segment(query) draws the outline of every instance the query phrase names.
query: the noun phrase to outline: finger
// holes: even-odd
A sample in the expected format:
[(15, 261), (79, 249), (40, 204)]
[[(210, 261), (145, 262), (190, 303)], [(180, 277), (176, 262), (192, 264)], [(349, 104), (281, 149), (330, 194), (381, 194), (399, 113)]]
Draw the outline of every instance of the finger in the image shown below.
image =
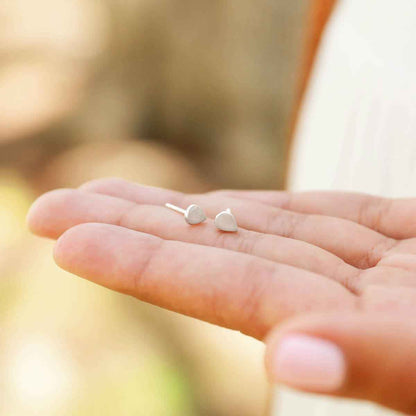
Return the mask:
[(167, 241), (154, 236), (107, 224), (82, 224), (70, 229), (59, 238), (55, 250), (55, 258), (59, 266), (70, 272), (112, 289), (129, 294), (150, 303), (213, 323), (235, 329), (261, 339), (273, 324), (293, 314), (313, 309), (324, 310), (354, 308), (357, 298), (342, 286), (324, 277), (286, 265), (281, 265), (237, 252), (174, 241)]
[(287, 384), (292, 387), (312, 392), (370, 400), (403, 412), (416, 413), (416, 325), (412, 320), (406, 319), (408, 315), (364, 313), (337, 313), (324, 316), (310, 317), (292, 321), (272, 334), (269, 339), (266, 357), (266, 365), (272, 381)]
[(297, 240), (240, 229), (238, 233), (222, 233), (217, 230), (212, 220), (198, 226), (190, 226), (186, 224), (182, 216), (161, 206), (149, 205), (140, 205), (127, 200), (115, 197), (76, 190), (63, 189), (51, 192), (42, 196), (33, 206), (28, 216), (29, 227), (36, 234), (52, 238), (57, 238), (66, 230), (78, 224), (91, 222), (112, 224), (151, 234), (169, 240), (175, 240), (223, 248), (235, 251), (240, 251), (277, 262), (288, 264), (330, 277), (347, 286), (353, 291), (357, 283), (358, 273), (357, 269), (349, 265), (334, 255), (316, 246)]
[(362, 293), (360, 297), (360, 308), (367, 312), (373, 312), (382, 313), (385, 315), (399, 312), (404, 316), (412, 316), (415, 310), (416, 300), (416, 290), (415, 286), (411, 287), (408, 285), (393, 286), (386, 284), (374, 284), (374, 283), (367, 286)]
[(188, 195), (168, 190), (141, 186), (136, 184), (118, 179), (104, 179), (85, 184), (81, 189), (93, 192), (106, 194), (126, 199), (141, 204), (162, 205), (166, 202), (171, 202), (177, 205), (185, 207), (195, 203), (202, 206), (209, 216), (213, 217), (225, 208), (231, 208), (240, 226), (246, 229), (268, 234), (273, 234), (304, 241), (315, 245), (338, 256), (351, 265), (361, 268), (367, 268), (376, 265), (381, 258), (396, 242), (368, 228), (347, 220), (327, 216), (300, 214), (248, 200), (232, 198), (214, 194), (194, 195)]
[(219, 194), (237, 198), (245, 198), (273, 206), (302, 213), (332, 216), (347, 219), (363, 225), (392, 238), (401, 239), (416, 237), (416, 223), (414, 219), (416, 211), (416, 198), (391, 199), (357, 193), (325, 191), (317, 191), (293, 193), (282, 191), (219, 191)]

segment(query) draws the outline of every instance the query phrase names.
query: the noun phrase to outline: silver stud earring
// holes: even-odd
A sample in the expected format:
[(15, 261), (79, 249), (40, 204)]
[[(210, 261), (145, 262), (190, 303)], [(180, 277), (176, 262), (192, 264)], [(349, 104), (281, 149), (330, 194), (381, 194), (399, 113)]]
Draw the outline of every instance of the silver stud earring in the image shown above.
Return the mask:
[(189, 206), (186, 210), (178, 207), (169, 203), (167, 203), (164, 205), (168, 208), (180, 213), (184, 215), (185, 220), (188, 224), (193, 225), (199, 224), (205, 221), (207, 218), (202, 208), (197, 205), (193, 204)]
[(215, 219), (215, 224), (217, 228), (223, 231), (228, 232), (236, 232), (238, 231), (238, 227), (237, 222), (234, 216), (231, 211), (232, 210), (228, 208), (217, 215)]

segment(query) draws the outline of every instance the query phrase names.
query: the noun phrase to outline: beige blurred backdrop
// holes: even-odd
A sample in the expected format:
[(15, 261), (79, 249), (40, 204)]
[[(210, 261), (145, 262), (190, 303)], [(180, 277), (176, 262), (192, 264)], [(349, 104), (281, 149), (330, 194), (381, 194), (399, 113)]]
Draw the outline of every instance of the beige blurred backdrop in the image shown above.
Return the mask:
[(0, 4), (0, 416), (126, 415), (167, 416), (256, 416), (266, 414), (269, 390), (263, 371), (262, 344), (240, 334), (167, 312), (96, 286), (57, 269), (50, 254), (54, 243), (28, 235), (24, 217), (32, 200), (41, 193), (56, 187), (74, 187), (89, 179), (104, 176), (118, 176), (150, 185), (169, 187), (184, 191), (200, 191), (223, 187), (248, 188), (281, 188), (289, 118), (294, 94), (306, 0), (2, 0)]

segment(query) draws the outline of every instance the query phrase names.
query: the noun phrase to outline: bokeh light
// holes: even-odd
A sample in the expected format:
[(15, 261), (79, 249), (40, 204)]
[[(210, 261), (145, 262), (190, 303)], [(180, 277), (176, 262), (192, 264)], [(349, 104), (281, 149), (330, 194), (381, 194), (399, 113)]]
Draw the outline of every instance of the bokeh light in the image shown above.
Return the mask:
[(243, 335), (150, 306), (77, 278), (57, 268), (52, 259), (53, 242), (30, 236), (24, 219), (32, 201), (41, 193), (57, 187), (76, 187), (86, 180), (104, 176), (117, 176), (142, 183), (196, 193), (222, 187), (275, 188), (281, 186), (285, 147), (305, 1), (287, 2), (254, 1), (152, 0), (13, 0), (0, 3), (0, 416), (144, 415), (149, 416), (257, 416), (266, 413), (269, 391), (263, 368), (263, 344)]

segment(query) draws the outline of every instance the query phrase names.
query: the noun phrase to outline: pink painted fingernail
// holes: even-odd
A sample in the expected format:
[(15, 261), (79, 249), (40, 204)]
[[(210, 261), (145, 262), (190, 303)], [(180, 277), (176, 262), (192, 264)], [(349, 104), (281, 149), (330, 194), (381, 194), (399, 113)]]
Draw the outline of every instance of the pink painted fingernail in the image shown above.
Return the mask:
[(346, 371), (346, 366), (344, 356), (341, 350), (334, 344), (328, 341), (313, 337), (304, 335), (287, 335), (280, 341), (272, 359), (272, 365), (273, 377), (276, 382), (280, 382), (296, 388), (301, 388), (318, 392), (330, 392), (338, 390), (342, 385), (345, 379)]

